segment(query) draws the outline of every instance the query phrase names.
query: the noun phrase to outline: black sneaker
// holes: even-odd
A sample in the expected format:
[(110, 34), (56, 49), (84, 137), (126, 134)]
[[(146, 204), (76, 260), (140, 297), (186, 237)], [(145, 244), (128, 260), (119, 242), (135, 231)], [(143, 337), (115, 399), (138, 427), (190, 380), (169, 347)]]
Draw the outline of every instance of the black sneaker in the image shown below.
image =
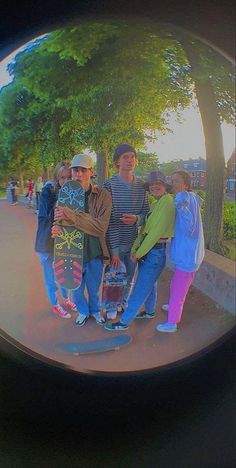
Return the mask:
[(117, 322), (113, 323), (106, 323), (104, 328), (107, 330), (111, 331), (120, 330), (124, 330), (128, 329), (128, 325), (121, 322)]
[(155, 317), (155, 314), (153, 313), (140, 312), (136, 315), (136, 319), (151, 319)]

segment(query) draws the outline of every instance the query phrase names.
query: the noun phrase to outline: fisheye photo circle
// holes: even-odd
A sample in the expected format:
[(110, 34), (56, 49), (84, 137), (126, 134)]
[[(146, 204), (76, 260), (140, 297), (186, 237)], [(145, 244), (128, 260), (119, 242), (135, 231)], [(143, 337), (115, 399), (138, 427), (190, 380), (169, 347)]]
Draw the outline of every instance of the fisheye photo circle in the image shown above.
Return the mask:
[(235, 194), (236, 174), (234, 121), (235, 111), (235, 69), (232, 61), (201, 38), (173, 25), (136, 19), (102, 18), (75, 20), (32, 39), (15, 50), (0, 62), (0, 248), (1, 258), (0, 307), (1, 349), (5, 342), (42, 361), (78, 373), (126, 374), (156, 370), (193, 358), (218, 343), (231, 333), (235, 325)]

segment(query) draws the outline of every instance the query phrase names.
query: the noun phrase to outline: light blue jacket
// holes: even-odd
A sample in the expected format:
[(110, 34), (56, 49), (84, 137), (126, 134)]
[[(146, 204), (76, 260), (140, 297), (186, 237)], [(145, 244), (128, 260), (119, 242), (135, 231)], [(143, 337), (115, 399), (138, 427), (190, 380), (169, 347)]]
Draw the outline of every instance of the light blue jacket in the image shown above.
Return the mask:
[(175, 267), (176, 268), (184, 271), (191, 272), (197, 271), (203, 260), (205, 251), (204, 244), (204, 240), (202, 222), (201, 218), (200, 207), (203, 201), (200, 196), (192, 192), (178, 192), (175, 198), (174, 203), (176, 210), (176, 215), (174, 237), (171, 243), (170, 254), (170, 258)]

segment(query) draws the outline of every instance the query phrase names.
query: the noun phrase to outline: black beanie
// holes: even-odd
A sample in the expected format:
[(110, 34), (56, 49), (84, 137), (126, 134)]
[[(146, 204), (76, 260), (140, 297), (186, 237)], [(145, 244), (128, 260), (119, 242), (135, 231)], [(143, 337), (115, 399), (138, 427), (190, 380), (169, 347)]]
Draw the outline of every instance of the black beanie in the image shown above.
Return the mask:
[(114, 152), (113, 159), (114, 162), (118, 160), (121, 155), (127, 152), (133, 152), (137, 157), (136, 151), (134, 147), (128, 144), (121, 144), (119, 145), (118, 145)]

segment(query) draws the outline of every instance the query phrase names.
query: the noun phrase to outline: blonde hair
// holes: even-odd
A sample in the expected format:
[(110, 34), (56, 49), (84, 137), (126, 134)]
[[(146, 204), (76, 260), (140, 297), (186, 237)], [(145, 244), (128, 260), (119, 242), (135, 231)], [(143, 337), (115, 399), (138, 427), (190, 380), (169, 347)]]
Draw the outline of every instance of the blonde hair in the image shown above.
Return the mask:
[(62, 173), (65, 169), (70, 169), (70, 163), (63, 161), (62, 161), (58, 163), (57, 164), (54, 170), (53, 175), (53, 179), (57, 184)]

